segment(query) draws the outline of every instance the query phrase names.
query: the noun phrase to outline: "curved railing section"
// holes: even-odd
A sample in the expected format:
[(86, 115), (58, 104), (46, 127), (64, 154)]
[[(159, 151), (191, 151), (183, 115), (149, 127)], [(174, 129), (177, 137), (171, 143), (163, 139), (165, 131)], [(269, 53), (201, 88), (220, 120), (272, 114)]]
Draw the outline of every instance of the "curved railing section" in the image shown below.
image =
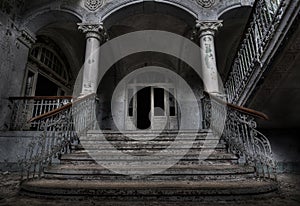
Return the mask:
[[(271, 146), (269, 140), (262, 133), (257, 130), (256, 118), (267, 120), (268, 119), (267, 115), (257, 111), (227, 103), (211, 95), (206, 94), (203, 99), (204, 113), (204, 128), (210, 129), (223, 137), (228, 146), (228, 151), (239, 156), (239, 162), (252, 165), (256, 168), (256, 173), (257, 177), (273, 179), (277, 179), (276, 174), (276, 170), (277, 164), (273, 157)], [(219, 125), (218, 118), (210, 119), (213, 117), (218, 117), (219, 115), (221, 120), (226, 116), (225, 127), (221, 132)]]
[(286, 0), (257, 0), (254, 6), (254, 9), (247, 28), (246, 29), (244, 38), (238, 51), (230, 71), (229, 75), (225, 84), (225, 89), (228, 96), (228, 101), (231, 103), (237, 104), (243, 93), (248, 86), (251, 82), (251, 80), (255, 73), (259, 70), (262, 65), (261, 58), (266, 53), (268, 46), (272, 40), (282, 18), (285, 8), (285, 4)]
[(51, 165), (55, 160), (59, 159), (62, 154), (71, 153), (73, 146), (79, 143), (79, 137), (86, 134), (87, 131), (94, 128), (95, 102), (96, 94), (92, 94), (79, 99), (78, 99), (59, 108), (39, 116), (32, 118), (29, 122), (40, 121), (40, 126), (39, 130), (41, 131), (37, 137), (33, 138), (27, 147), (25, 155), (20, 161), (20, 164), (22, 168), (21, 179), (26, 180), (42, 177), (44, 169)]

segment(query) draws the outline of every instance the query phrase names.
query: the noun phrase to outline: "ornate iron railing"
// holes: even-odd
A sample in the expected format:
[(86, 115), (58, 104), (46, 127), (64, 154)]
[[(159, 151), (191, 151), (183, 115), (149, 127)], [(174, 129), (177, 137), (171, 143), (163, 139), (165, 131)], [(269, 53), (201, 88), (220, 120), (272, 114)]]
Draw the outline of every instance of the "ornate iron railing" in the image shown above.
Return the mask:
[(286, 0), (257, 0), (254, 6), (254, 10), (251, 18), (245, 33), (245, 36), (238, 51), (234, 61), (225, 85), (225, 89), (228, 96), (228, 101), (231, 103), (237, 104), (239, 99), (242, 95), (242, 94), (251, 82), (250, 79), (254, 74), (256, 70), (260, 69), (262, 63), (261, 60), (262, 57), (265, 53), (276, 31), (284, 13), (285, 3)]
[(37, 121), (41, 121), (40, 126), (41, 133), (38, 137), (33, 138), (27, 147), (24, 157), (20, 158), (20, 164), (22, 167), (22, 174), (21, 176), (22, 180), (27, 180), (35, 178), (41, 178), (43, 174), (44, 169), (52, 164), (53, 160), (60, 158), (61, 154), (71, 153), (72, 149), (72, 146), (79, 143), (79, 137), (86, 134), (87, 131), (94, 128), (95, 124), (94, 120), (95, 110), (95, 93), (79, 99), (60, 108), (29, 120), (32, 122)]
[[(229, 152), (236, 154), (239, 158), (241, 163), (252, 165), (256, 168), (256, 176), (271, 179), (276, 179), (276, 162), (273, 158), (270, 142), (262, 133), (257, 130), (257, 126), (255, 118), (268, 119), (266, 115), (257, 111), (229, 104), (217, 98), (210, 95), (210, 99), (206, 93), (203, 103), (205, 109), (204, 120), (204, 127), (207, 129), (211, 129), (215, 132), (223, 137), (227, 144)], [(218, 125), (220, 125), (218, 116), (223, 116), (219, 119), (226, 119), (224, 129)], [(210, 118), (215, 117), (215, 120)]]
[(72, 97), (44, 97), (13, 97), (9, 98), (10, 102), (11, 102), (10, 106), (12, 113), (10, 123), (10, 130), (16, 131), (33, 130), (39, 130), (41, 122), (42, 121), (28, 122), (29, 119), (33, 118), (54, 110), (63, 106), (71, 102)]

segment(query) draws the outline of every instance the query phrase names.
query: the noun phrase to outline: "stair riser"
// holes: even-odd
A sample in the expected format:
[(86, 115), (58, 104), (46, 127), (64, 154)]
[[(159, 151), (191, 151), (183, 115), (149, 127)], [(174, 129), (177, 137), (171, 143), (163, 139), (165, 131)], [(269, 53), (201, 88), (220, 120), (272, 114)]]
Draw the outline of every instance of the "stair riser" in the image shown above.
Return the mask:
[(114, 181), (120, 181), (122, 182), (134, 180), (149, 181), (158, 181), (156, 182), (165, 181), (190, 181), (219, 180), (223, 180), (225, 181), (229, 179), (233, 181), (244, 180), (255, 177), (254, 176), (254, 174), (244, 174), (222, 175), (154, 175), (146, 177), (140, 178), (133, 178), (129, 176), (107, 175), (60, 175), (46, 174), (45, 177), (47, 179), (59, 179), (64, 180), (68, 179), (79, 180), (93, 180)]
[[(205, 157), (193, 156), (195, 155), (191, 156), (177, 157), (164, 156), (166, 157), (162, 156), (159, 158), (150, 157), (144, 156), (146, 157), (140, 157), (141, 161), (150, 161), (155, 160), (160, 161), (164, 159), (171, 159), (169, 158), (179, 159), (183, 161), (201, 161), (205, 160), (212, 161), (224, 161), (222, 160), (231, 161), (237, 161), (238, 159), (234, 157)], [(113, 156), (107, 157), (106, 156), (102, 157), (97, 156), (93, 156), (91, 157), (84, 157), (64, 158), (60, 160), (62, 164), (64, 160), (65, 161), (67, 162), (70, 161), (93, 161), (102, 160), (114, 162), (115, 161), (130, 161), (132, 160), (132, 156), (127, 157), (125, 156), (121, 157), (117, 156)]]
[[(182, 148), (184, 147), (176, 148), (167, 148), (169, 147), (161, 148), (117, 148), (113, 147), (109, 148), (101, 148), (101, 153), (106, 151), (110, 154), (115, 152), (114, 151), (127, 153), (131, 153), (135, 152), (140, 153), (144, 152), (153, 154), (154, 153), (160, 152), (164, 150), (170, 151), (174, 151), (175, 155), (177, 152), (178, 151), (183, 151), (194, 150), (198, 152), (199, 153), (203, 150), (207, 150), (226, 151), (226, 147), (224, 146), (210, 147), (206, 146), (208, 147), (194, 148)], [(81, 148), (81, 150), (84, 149), (88, 151), (96, 152), (99, 150), (100, 150), (99, 146), (87, 146), (83, 148)]]
[[(156, 141), (154, 140), (161, 141), (172, 141), (176, 140), (185, 141), (183, 140), (192, 141), (214, 140), (218, 140), (221, 138), (208, 135), (209, 136), (201, 135), (200, 136), (194, 135), (166, 135), (162, 136), (156, 135), (128, 135), (124, 134), (122, 135), (104, 135), (105, 139), (111, 141), (117, 141), (130, 140), (147, 141), (151, 140), (152, 141)], [(86, 136), (83, 136), (79, 139), (89, 141), (93, 141), (102, 140), (104, 136), (95, 135), (90, 135)]]
[[(204, 136), (208, 135), (213, 136), (212, 132), (204, 131), (203, 130), (201, 131), (195, 132), (197, 131), (184, 130), (186, 131), (181, 130), (180, 132), (174, 130), (164, 131), (147, 130), (143, 131), (142, 130), (128, 131), (115, 131), (109, 130), (105, 131), (101, 130), (101, 134), (103, 134), (109, 136), (114, 136), (133, 135), (163, 135), (161, 136), (168, 135), (185, 135), (183, 136), (191, 135)], [(86, 133), (89, 135), (99, 135), (100, 131), (96, 130), (91, 130)]]
[(115, 141), (109, 141), (111, 142), (105, 141), (81, 141), (81, 145), (86, 146), (94, 145), (105, 146), (124, 147), (131, 147), (135, 148), (139, 147), (141, 148), (145, 147), (147, 148), (152, 147), (156, 148), (155, 147), (159, 148), (162, 147), (169, 147), (170, 145), (188, 147), (192, 147), (190, 146), (196, 147), (200, 147), (204, 145), (213, 145), (211, 146), (220, 145), (225, 145), (223, 144), (219, 144), (219, 141), (206, 141), (190, 142), (186, 141), (182, 142), (169, 141), (149, 142), (135, 142)]
[(123, 141), (109, 141), (111, 142), (105, 141), (81, 141), (81, 145), (86, 147), (87, 146), (100, 146), (104, 147), (109, 146), (119, 147), (128, 148), (165, 148), (171, 146), (182, 148), (190, 148), (191, 146), (195, 148), (206, 146), (223, 146), (226, 144), (220, 144), (219, 141), (196, 141), (198, 142), (190, 141), (181, 141), (183, 142), (175, 141), (163, 141), (149, 142)]
[[(116, 156), (120, 157), (120, 152), (123, 152), (125, 156), (126, 155), (126, 151), (118, 150), (96, 150), (98, 149), (89, 150), (79, 149), (81, 150), (76, 150), (71, 152), (70, 154), (64, 155), (62, 156), (82, 156), (87, 157), (91, 156), (95, 157), (100, 155), (101, 157), (105, 156), (109, 157)], [(223, 156), (220, 154), (225, 154), (225, 156), (234, 156), (235, 158), (235, 155), (231, 154), (230, 155), (224, 147), (216, 147), (218, 148), (213, 148), (193, 149), (188, 149), (190, 150), (185, 149), (181, 152), (185, 152), (185, 156), (192, 156), (196, 158), (198, 158), (201, 153), (202, 157), (203, 155), (210, 156)], [(160, 157), (165, 156), (170, 156), (174, 157), (178, 156), (182, 157), (182, 153), (178, 150), (163, 150), (159, 149), (161, 150), (155, 151), (158, 156), (158, 153)], [(143, 154), (138, 150), (131, 150), (134, 151), (138, 154), (136, 155), (144, 156), (148, 156), (148, 154)], [(150, 153), (153, 154), (153, 152)]]
[[(237, 160), (203, 160), (200, 164), (205, 165), (213, 164), (220, 165), (224, 165), (237, 164), (238, 162)], [(65, 160), (61, 161), (61, 164), (66, 164), (81, 165), (85, 165), (94, 164), (98, 161), (96, 160), (84, 160), (80, 161), (76, 160)], [(199, 165), (199, 161), (200, 160), (195, 159), (195, 160), (182, 159), (175, 165)], [(107, 164), (111, 163), (112, 164), (118, 161), (114, 160), (116, 161), (107, 161)], [(208, 163), (207, 161), (208, 161), (210, 162)], [(126, 161), (125, 159), (124, 161)], [(119, 160), (118, 162), (120, 162)]]
[(251, 187), (235, 188), (228, 187), (225, 189), (211, 188), (213, 187), (203, 188), (190, 188), (186, 187), (174, 188), (175, 187), (169, 188), (138, 188), (140, 187), (132, 188), (119, 188), (121, 187), (113, 188), (100, 187), (96, 189), (86, 188), (54, 188), (34, 187), (23, 185), (22, 188), (22, 192), (27, 193), (29, 192), (32, 195), (37, 194), (38, 196), (47, 195), (48, 198), (69, 197), (84, 197), (90, 196), (102, 198), (100, 197), (108, 198), (125, 200), (124, 197), (125, 197), (131, 200), (149, 198), (157, 201), (159, 197), (165, 198), (168, 197), (173, 197), (176, 201), (180, 196), (182, 200), (185, 197), (192, 197), (192, 200), (195, 200), (195, 197), (201, 199), (210, 198), (214, 198), (210, 200), (216, 201), (217, 199), (222, 200), (235, 200), (240, 198), (246, 195), (248, 198), (252, 195), (259, 195), (264, 194), (269, 192), (273, 192), (277, 190), (277, 185), (272, 185), (260, 186), (259, 188), (255, 187)]
[[(114, 164), (116, 165), (111, 165), (110, 169), (114, 169), (118, 171), (122, 171), (126, 172), (130, 170), (134, 172), (134, 171), (138, 171), (142, 173), (145, 172), (149, 172), (153, 171), (152, 174), (156, 174), (158, 169), (162, 170), (159, 175), (191, 175), (222, 175), (249, 174), (253, 174), (255, 171), (253, 167), (227, 167), (205, 166), (199, 167), (203, 169), (198, 169), (198, 167), (195, 167), (174, 166), (170, 168), (165, 168), (159, 165), (156, 166), (152, 165), (147, 166), (147, 165), (127, 165)], [(50, 174), (71, 175), (69, 174), (78, 175), (110, 175), (114, 176), (118, 174), (106, 168), (99, 165), (95, 165), (88, 167), (81, 167), (81, 169), (78, 167), (74, 167), (69, 164), (67, 168), (64, 167), (59, 169), (50, 168), (45, 170), (44, 174)]]
[[(229, 155), (231, 154), (224, 155), (224, 153), (219, 153), (221, 154), (216, 153), (210, 154), (195, 152), (189, 152), (183, 156), (176, 154), (172, 155), (168, 154), (160, 154), (156, 157), (152, 156), (135, 156), (138, 157), (143, 161), (148, 161), (153, 160), (155, 159), (159, 161), (163, 159), (167, 159), (171, 158), (180, 159), (185, 161), (189, 160), (193, 161), (208, 160), (214, 161), (221, 160), (219, 161), (224, 160), (236, 161), (239, 159), (234, 155)], [(132, 160), (132, 156), (126, 154), (122, 155), (118, 153), (112, 153), (109, 155), (102, 155), (101, 153), (97, 152), (89, 152), (91, 153), (75, 154), (64, 155), (60, 158), (61, 162), (66, 161), (92, 161), (97, 160), (118, 161), (125, 161)]]
[[(206, 153), (201, 153), (201, 156), (199, 151), (194, 150), (190, 150), (187, 154), (182, 157), (177, 154), (172, 155), (164, 153), (161, 154), (155, 158), (154, 156), (146, 156), (140, 157), (142, 161), (148, 161), (156, 159), (158, 161), (171, 158), (180, 159), (180, 162), (184, 162), (186, 164), (190, 163), (194, 163), (199, 164), (199, 161), (209, 161), (215, 164), (224, 163), (238, 163), (238, 158), (234, 155), (212, 151), (212, 153), (204, 154)], [(121, 162), (128, 161), (132, 160), (132, 156), (126, 155), (121, 155), (118, 153), (112, 153), (109, 155), (103, 155), (96, 151), (95, 152), (85, 153), (76, 153), (67, 155), (63, 155), (60, 160), (61, 160), (61, 164), (66, 164), (70, 163), (75, 164), (86, 164), (101, 160), (101, 161), (105, 160), (108, 162)]]
[(195, 138), (197, 139), (191, 138), (161, 138), (157, 139), (145, 138), (146, 139), (140, 138), (133, 139), (125, 138), (115, 138), (117, 137), (103, 139), (98, 137), (84, 138), (81, 137), (80, 140), (82, 142), (92, 142), (90, 143), (97, 142), (101, 143), (104, 142), (133, 142), (150, 143), (148, 142), (155, 143), (161, 143), (161, 142), (165, 143), (177, 141), (184, 142), (219, 142), (220, 140), (221, 139), (207, 138)]

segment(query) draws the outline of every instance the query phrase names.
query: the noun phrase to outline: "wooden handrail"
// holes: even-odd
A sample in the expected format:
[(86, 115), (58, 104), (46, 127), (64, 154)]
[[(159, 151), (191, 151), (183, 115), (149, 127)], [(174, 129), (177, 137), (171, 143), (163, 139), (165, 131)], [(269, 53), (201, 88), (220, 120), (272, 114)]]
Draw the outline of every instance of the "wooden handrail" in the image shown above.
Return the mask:
[(233, 109), (250, 115), (261, 119), (264, 120), (269, 120), (269, 117), (265, 114), (262, 112), (257, 111), (252, 109), (239, 106), (228, 103), (227, 104), (228, 106)]
[(91, 94), (90, 94), (81, 98), (77, 98), (74, 102), (71, 102), (59, 108), (55, 109), (51, 111), (36, 117), (32, 118), (28, 121), (29, 123), (40, 120), (46, 118), (51, 117), (57, 114), (70, 108), (74, 105), (75, 105), (84, 100), (96, 94), (93, 94), (95, 93)]
[[(218, 102), (222, 104), (226, 104), (228, 107), (241, 112), (252, 116), (257, 117), (264, 120), (269, 120), (269, 117), (265, 114), (261, 112), (251, 109), (225, 102), (217, 97), (206, 92), (203, 93), (207, 95), (208, 95), (212, 98)], [(76, 99), (75, 101), (67, 104), (59, 108), (55, 109), (51, 111), (36, 117), (30, 119), (28, 122), (31, 122), (29, 123), (36, 121), (49, 117), (53, 116), (63, 111), (68, 109), (74, 105), (77, 104), (83, 100), (84, 100), (95, 94), (91, 94), (84, 97)]]
[(71, 99), (74, 97), (70, 96), (29, 96), (27, 97), (9, 97), (9, 100), (43, 100), (41, 99), (48, 100), (55, 100), (60, 99), (58, 100), (65, 99)]
[(215, 96), (204, 91), (204, 94), (208, 95), (213, 99), (222, 104), (226, 104), (229, 108), (239, 111), (243, 113), (245, 113), (252, 116), (265, 120), (269, 120), (269, 117), (265, 114), (261, 112), (251, 109), (240, 106), (235, 105), (230, 103), (228, 103)]

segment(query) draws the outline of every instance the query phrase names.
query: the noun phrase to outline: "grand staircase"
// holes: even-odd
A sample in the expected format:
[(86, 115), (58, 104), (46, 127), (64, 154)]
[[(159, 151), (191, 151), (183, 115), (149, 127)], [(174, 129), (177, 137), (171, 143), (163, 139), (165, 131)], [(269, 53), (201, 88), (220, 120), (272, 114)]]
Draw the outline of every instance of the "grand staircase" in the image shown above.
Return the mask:
[[(261, 195), (275, 191), (277, 186), (275, 181), (267, 179), (257, 179), (255, 167), (242, 163), (241, 159), (236, 155), (229, 153), (225, 141), (218, 139), (210, 131), (204, 130), (196, 133), (187, 131), (183, 132), (168, 131), (162, 133), (141, 131), (122, 133), (109, 131), (103, 132), (104, 138), (100, 138), (100, 131), (88, 131), (86, 136), (81, 137), (80, 143), (75, 147), (71, 153), (62, 155), (59, 164), (53, 164), (45, 169), (42, 178), (23, 182), (21, 186), (23, 193), (34, 196), (61, 197), (76, 197), (91, 196), (101, 198), (123, 199), (166, 198), (195, 198), (199, 199), (216, 198), (223, 200), (246, 196)], [(176, 158), (180, 160), (174, 165), (156, 173), (161, 168), (168, 164), (168, 158)], [(132, 156), (141, 158), (142, 164), (129, 162)], [(171, 144), (177, 141), (181, 142), (169, 151), (168, 151)], [(135, 175), (126, 175), (126, 171), (136, 171)], [(181, 151), (187, 149), (187, 153), (181, 157)], [(153, 164), (153, 157), (159, 164)], [(193, 145), (189, 150), (188, 145)]]

